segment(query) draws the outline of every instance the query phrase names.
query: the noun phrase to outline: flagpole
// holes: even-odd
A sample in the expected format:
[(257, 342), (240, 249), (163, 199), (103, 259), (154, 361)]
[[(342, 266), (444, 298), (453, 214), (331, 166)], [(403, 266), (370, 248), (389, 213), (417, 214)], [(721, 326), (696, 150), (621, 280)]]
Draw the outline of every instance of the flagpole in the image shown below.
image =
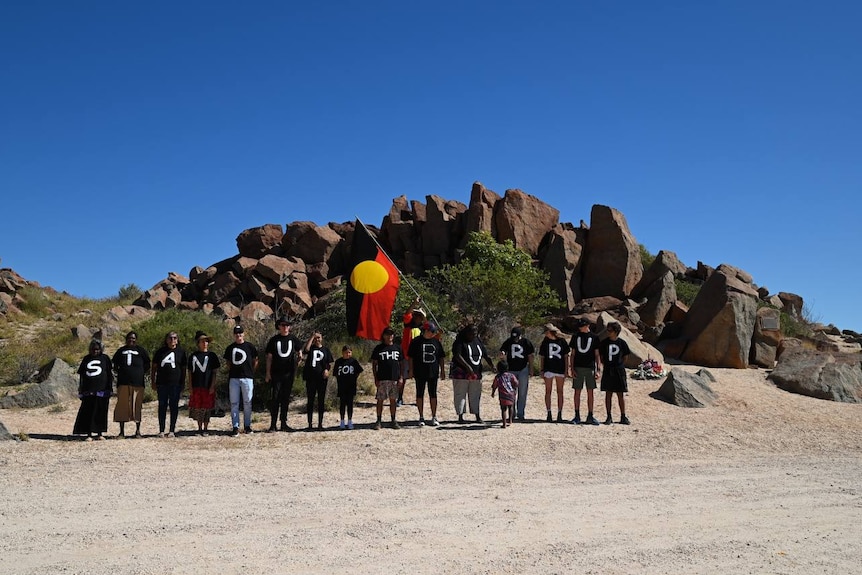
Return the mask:
[[(400, 277), (416, 296), (417, 298), (421, 299), (421, 296), (418, 292), (408, 280), (405, 274), (400, 269), (386, 251), (380, 244), (374, 234), (372, 234), (368, 228), (357, 215), (356, 219), (362, 226), (374, 242), (377, 247), (387, 258), (398, 273)], [(441, 328), (440, 324), (429, 307), (427, 308), (428, 315), (432, 318), (439, 328)]]

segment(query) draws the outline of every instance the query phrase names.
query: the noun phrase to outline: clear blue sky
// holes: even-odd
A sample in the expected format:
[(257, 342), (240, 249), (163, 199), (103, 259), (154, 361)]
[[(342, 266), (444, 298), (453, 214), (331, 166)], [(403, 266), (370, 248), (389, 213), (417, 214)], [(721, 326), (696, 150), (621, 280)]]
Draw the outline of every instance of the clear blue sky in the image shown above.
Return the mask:
[(5, 0), (0, 5), (0, 189), (2, 196), (1, 263), (28, 278), (80, 296), (107, 297), (129, 282), (147, 289), (173, 271), (184, 273), (236, 254), (235, 238), (242, 230), (267, 223), (350, 221), (356, 216), (377, 226), (399, 194), (423, 201), (428, 193), (467, 203), (471, 184), (478, 180), (499, 193), (518, 187), (560, 209), (562, 221), (589, 220), (590, 207), (598, 202), (623, 211), (635, 236), (653, 252), (671, 249), (688, 265), (729, 263), (749, 271), (760, 286), (802, 294), (822, 321), (862, 331), (862, 307), (859, 303), (862, 170), (862, 2), (778, 1), (437, 2), (371, 1), (282, 2), (160, 1), (138, 2)]

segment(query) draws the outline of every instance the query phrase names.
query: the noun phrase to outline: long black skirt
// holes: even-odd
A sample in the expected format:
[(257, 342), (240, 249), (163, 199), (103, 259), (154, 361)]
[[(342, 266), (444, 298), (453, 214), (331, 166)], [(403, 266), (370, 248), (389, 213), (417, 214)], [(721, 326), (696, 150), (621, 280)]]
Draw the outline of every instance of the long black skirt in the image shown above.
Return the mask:
[(601, 387), (601, 391), (610, 392), (628, 392), (627, 380), (625, 367), (607, 367), (602, 374)]
[(103, 433), (107, 431), (108, 427), (108, 419), (109, 397), (86, 396), (81, 399), (81, 403), (74, 426), (73, 434), (82, 434)]

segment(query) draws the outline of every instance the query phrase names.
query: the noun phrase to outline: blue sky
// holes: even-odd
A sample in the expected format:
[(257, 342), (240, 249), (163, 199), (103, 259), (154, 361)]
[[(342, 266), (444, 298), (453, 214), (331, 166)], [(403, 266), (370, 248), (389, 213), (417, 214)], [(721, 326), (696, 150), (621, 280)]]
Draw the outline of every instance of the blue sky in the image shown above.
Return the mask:
[(5, 0), (0, 5), (0, 182), (3, 208), (0, 263), (30, 279), (80, 296), (105, 297), (131, 282), (147, 289), (173, 271), (184, 273), (236, 254), (235, 238), (242, 230), (267, 223), (350, 221), (356, 216), (378, 226), (397, 195), (424, 201), (428, 193), (467, 203), (474, 180), (498, 192), (517, 187), (560, 209), (562, 221), (588, 220), (593, 203), (621, 209), (638, 241), (651, 251), (672, 250), (688, 265), (729, 263), (747, 270), (762, 287), (801, 294), (820, 320), (862, 332), (862, 307), (858, 304), (862, 158), (862, 34), (862, 4), (855, 2), (747, 1), (469, 2), (339, 1), (317, 2), (150, 2)]

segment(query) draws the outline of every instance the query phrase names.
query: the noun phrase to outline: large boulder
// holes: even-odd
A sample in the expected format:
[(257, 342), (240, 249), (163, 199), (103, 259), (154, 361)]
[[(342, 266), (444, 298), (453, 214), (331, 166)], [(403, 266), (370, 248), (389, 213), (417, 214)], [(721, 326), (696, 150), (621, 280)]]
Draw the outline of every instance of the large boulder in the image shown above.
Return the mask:
[(756, 319), (749, 360), (752, 365), (770, 369), (774, 367), (777, 356), (777, 352), (782, 337), (780, 329), (780, 310), (765, 306), (757, 310)]
[[(495, 192), (486, 188), (480, 182), (476, 182), (472, 185), (469, 207), (468, 206), (466, 229), (466, 233), (483, 231), (490, 233), (493, 237), (497, 237), (496, 231), (494, 227), (494, 217), (495, 207), (502, 197)], [(463, 242), (466, 243), (466, 235)]]
[(663, 279), (667, 273), (671, 273), (673, 278), (684, 276), (687, 267), (680, 261), (674, 252), (662, 250), (657, 255), (650, 266), (645, 272), (637, 284), (632, 290), (631, 297), (638, 299), (646, 294), (647, 291), (658, 281)]
[(240, 255), (251, 258), (259, 258), (281, 245), (283, 238), (283, 233), (282, 226), (278, 224), (267, 224), (262, 226), (248, 229), (243, 231), (237, 236), (236, 241), (237, 248)]
[(421, 230), (421, 238), (424, 256), (437, 256), (442, 263), (447, 263), (453, 250), (457, 236), (459, 213), (467, 212), (467, 206), (462, 204), (449, 202), (435, 195), (427, 195), (426, 200), (426, 221)]
[[(625, 363), (626, 368), (635, 368), (647, 359), (652, 359), (664, 364), (664, 358), (661, 352), (651, 345), (642, 341), (632, 332), (628, 329), (624, 323), (620, 322), (621, 326), (621, 332), (619, 337), (627, 343), (631, 352), (626, 358)], [(610, 322), (619, 321), (606, 312), (602, 312), (596, 319), (596, 329), (599, 336), (603, 339), (606, 337), (606, 327)]]
[(636, 309), (641, 320), (646, 326), (655, 327), (663, 323), (668, 313), (671, 309), (677, 298), (674, 276), (671, 271), (667, 271), (664, 275), (650, 285), (642, 294), (647, 299), (646, 303)]
[(497, 202), (494, 211), (494, 221), (497, 232), (497, 241), (511, 240), (515, 246), (523, 250), (535, 258), (538, 254), (540, 246), (546, 234), (552, 230), (559, 222), (559, 210), (518, 189), (511, 189), (506, 191), (504, 197)]
[(663, 399), (679, 407), (698, 408), (710, 406), (715, 402), (715, 394), (709, 384), (716, 381), (709, 371), (702, 369), (693, 374), (679, 370), (672, 370), (656, 393)]
[(580, 286), (581, 282), (581, 258), (586, 240), (584, 230), (574, 228), (569, 224), (562, 224), (554, 227), (546, 237), (546, 241), (540, 251), (541, 265), (542, 269), (548, 273), (550, 286), (557, 292), (564, 303), (567, 310), (571, 310), (581, 298)]
[(804, 301), (802, 296), (787, 292), (779, 292), (777, 296), (781, 303), (781, 308), (792, 317), (796, 319), (803, 319)]
[(628, 297), (643, 275), (643, 268), (639, 246), (631, 232), (623, 214), (617, 210), (606, 206), (594, 205), (591, 211), (591, 219), (587, 242), (583, 275), (584, 279), (582, 285), (584, 297), (611, 296), (622, 298)]
[(295, 222), (288, 225), (287, 232), (283, 241), (286, 256), (295, 256), (301, 259), (307, 264), (326, 262), (343, 238), (330, 226), (319, 226), (309, 222)]
[(4, 424), (0, 420), (0, 441), (9, 440), (14, 440), (16, 439), (7, 429)]
[(72, 367), (59, 358), (55, 358), (39, 369), (35, 383), (18, 393), (0, 398), (0, 408), (35, 408), (53, 405), (77, 397), (77, 390), (78, 382)]
[(217, 276), (208, 290), (207, 302), (215, 304), (219, 304), (227, 299), (237, 293), (241, 284), (241, 280), (231, 271)]
[(862, 403), (862, 367), (860, 363), (861, 356), (857, 353), (853, 354), (833, 353), (813, 350), (805, 346), (800, 345), (786, 348), (782, 353), (775, 368), (768, 378), (778, 387), (784, 390), (816, 398), (851, 403)]
[(758, 296), (756, 289), (750, 284), (742, 281), (736, 269), (729, 266), (720, 266), (702, 286), (686, 317), (682, 330), (682, 337), (686, 344), (681, 359), (689, 363), (711, 367), (747, 368), (749, 355), (756, 317)]
[(259, 275), (277, 284), (281, 282), (293, 272), (304, 272), (306, 266), (304, 262), (297, 257), (286, 258), (270, 254), (263, 257), (258, 261), (254, 271), (255, 275)]

